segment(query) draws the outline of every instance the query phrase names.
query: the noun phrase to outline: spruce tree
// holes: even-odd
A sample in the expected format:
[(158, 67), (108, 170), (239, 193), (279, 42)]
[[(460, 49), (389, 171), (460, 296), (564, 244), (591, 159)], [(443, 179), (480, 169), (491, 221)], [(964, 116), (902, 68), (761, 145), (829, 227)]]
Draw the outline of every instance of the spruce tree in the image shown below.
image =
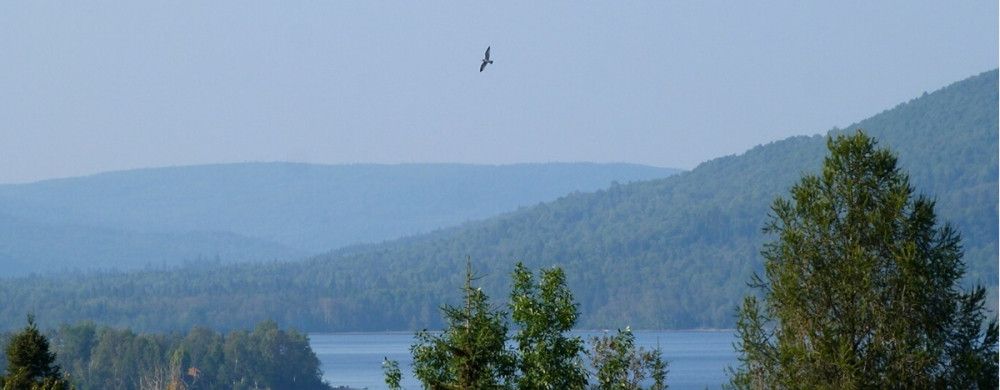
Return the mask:
[(475, 279), (470, 263), (467, 267), (464, 287), (464, 306), (444, 306), (442, 310), (448, 326), (439, 334), (424, 330), (416, 334), (417, 341), (411, 348), (415, 376), (429, 389), (499, 389), (510, 388), (515, 368), (515, 356), (506, 348), (507, 332), (506, 313), (492, 308), (487, 295), (479, 288), (473, 287), (472, 283)]
[(985, 294), (981, 286), (968, 293), (959, 288), (964, 269), (959, 234), (949, 224), (939, 225), (934, 210), (934, 201), (914, 194), (907, 175), (898, 168), (896, 156), (859, 130), (853, 135), (839, 135), (828, 140), (830, 155), (826, 158), (820, 175), (806, 175), (791, 190), (791, 199), (778, 198), (773, 205), (771, 219), (764, 230), (777, 238), (764, 246), (765, 273), (750, 283), (758, 288), (761, 297), (748, 296), (739, 312), (737, 327), (741, 366), (732, 372), (731, 384), (738, 388), (997, 388), (997, 323), (993, 318), (987, 323), (983, 305)]
[(68, 382), (62, 378), (59, 366), (55, 364), (56, 354), (50, 351), (50, 346), (48, 340), (37, 328), (33, 316), (29, 315), (27, 319), (27, 327), (12, 336), (5, 349), (8, 364), (7, 373), (3, 380), (3, 388), (22, 390), (28, 389), (49, 390), (65, 389), (70, 387)]

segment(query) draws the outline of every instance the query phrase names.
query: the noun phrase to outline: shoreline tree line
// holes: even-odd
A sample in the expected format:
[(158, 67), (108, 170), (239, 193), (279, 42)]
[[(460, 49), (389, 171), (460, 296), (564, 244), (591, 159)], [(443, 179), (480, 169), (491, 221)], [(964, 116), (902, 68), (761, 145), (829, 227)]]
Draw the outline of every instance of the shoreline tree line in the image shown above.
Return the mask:
[(310, 347), (307, 336), (294, 330), (281, 330), (274, 321), (262, 321), (252, 330), (238, 330), (225, 334), (201, 327), (192, 328), (187, 334), (144, 334), (87, 323), (64, 325), (44, 336), (29, 315), (28, 325), (19, 332), (4, 336), (7, 348), (0, 359), (2, 389), (31, 390), (63, 390), (72, 388), (82, 390), (186, 390), (209, 389), (283, 389), (328, 390), (332, 388), (322, 380), (319, 360)]

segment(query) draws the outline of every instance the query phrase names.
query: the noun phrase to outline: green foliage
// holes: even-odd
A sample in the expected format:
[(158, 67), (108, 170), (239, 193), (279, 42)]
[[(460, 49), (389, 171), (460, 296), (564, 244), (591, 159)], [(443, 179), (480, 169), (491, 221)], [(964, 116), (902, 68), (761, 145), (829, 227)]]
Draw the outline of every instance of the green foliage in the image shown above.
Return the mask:
[[(998, 387), (998, 364), (997, 353), (998, 331), (996, 320), (985, 315), (984, 304), (986, 292), (983, 287), (977, 287), (970, 293), (959, 296), (958, 310), (952, 323), (945, 349), (946, 358), (949, 363), (942, 375), (948, 385), (954, 388), (968, 388), (990, 389)], [(990, 322), (983, 334), (983, 323)]]
[(402, 374), (397, 361), (385, 358), (383, 362), (383, 370), (386, 386), (391, 390), (400, 390), (401, 386)]
[(730, 377), (731, 386), (740, 389), (766, 389), (775, 375), (776, 368), (772, 363), (776, 358), (770, 344), (773, 334), (768, 328), (767, 321), (761, 313), (760, 304), (755, 296), (746, 296), (739, 312), (736, 326), (738, 341), (734, 345), (739, 355), (740, 366), (737, 370), (729, 366), (726, 370)]
[[(306, 331), (406, 330), (443, 327), (436, 308), (443, 302), (454, 303), (453, 288), (462, 284), (460, 270), (465, 256), (491, 260), (480, 267), (485, 276), (477, 282), (489, 291), (509, 291), (512, 259), (525, 259), (529, 268), (560, 266), (579, 306), (578, 326), (586, 328), (615, 328), (624, 322), (640, 328), (732, 328), (734, 310), (749, 291), (744, 281), (763, 270), (761, 226), (766, 223), (770, 203), (808, 172), (819, 172), (826, 151), (824, 136), (796, 137), (756, 147), (740, 155), (717, 158), (685, 173), (658, 180), (614, 186), (594, 193), (579, 193), (486, 220), (397, 241), (343, 249), (305, 261), (209, 267), (201, 265), (165, 272), (110, 273), (59, 278), (30, 277), (0, 281), (0, 328), (13, 329), (22, 313), (33, 309), (42, 318), (65, 323), (93, 319), (112, 325), (142, 330), (186, 330), (198, 323), (218, 329), (233, 329), (271, 317)], [(909, 172), (915, 189), (935, 196), (935, 211), (962, 233), (967, 286), (987, 282), (987, 309), (997, 309), (998, 151), (997, 71), (991, 71), (918, 98), (849, 127), (862, 128), (899, 154), (899, 164)]]
[(778, 198), (772, 207), (772, 218), (764, 230), (777, 238), (764, 247), (765, 276), (752, 282), (763, 292), (763, 302), (747, 297), (738, 318), (742, 367), (733, 371), (732, 385), (742, 388), (874, 388), (884, 387), (925, 388), (952, 386), (959, 388), (995, 388), (997, 384), (997, 321), (986, 323), (983, 308), (985, 289), (962, 293), (960, 283), (964, 270), (959, 235), (950, 225), (939, 226), (932, 201), (914, 194), (907, 175), (897, 167), (897, 158), (889, 150), (876, 148), (876, 141), (860, 131), (853, 135), (832, 137), (828, 142), (829, 153), (820, 175), (806, 175), (791, 190), (791, 199)]
[(432, 333), (426, 330), (416, 333), (416, 342), (411, 348), (415, 376), (429, 389), (498, 389), (509, 388), (515, 367), (515, 357), (506, 347), (507, 334), (506, 313), (491, 308), (485, 293), (471, 284), (474, 279), (469, 263), (463, 288), (464, 305), (460, 307), (445, 305), (442, 309), (447, 325), (441, 334)]
[(578, 337), (568, 337), (564, 335), (573, 329), (579, 315), (577, 306), (565, 282), (565, 276), (561, 268), (542, 269), (540, 283), (536, 285), (531, 272), (520, 262), (515, 265), (512, 290), (509, 304), (513, 321), (519, 328), (513, 338), (517, 345), (519, 376), (516, 381), (518, 389), (584, 389), (587, 383), (587, 373), (581, 357), (585, 350), (582, 339)]
[[(137, 334), (131, 331), (96, 326), (93, 322), (62, 326), (50, 335), (58, 355), (56, 361), (65, 371), (75, 387), (82, 390), (112, 389), (133, 390), (150, 388), (163, 389), (292, 389), (321, 390), (330, 388), (322, 379), (318, 359), (312, 351), (305, 335), (293, 330), (280, 330), (272, 320), (259, 323), (252, 331), (234, 331), (225, 335), (203, 328), (194, 328), (186, 334)], [(68, 386), (69, 380), (61, 384), (51, 380), (38, 386)], [(15, 370), (17, 359), (8, 358), (8, 370)], [(17, 389), (28, 388), (16, 384)], [(50, 373), (47, 377), (58, 379)]]
[[(481, 289), (472, 287), (471, 264), (468, 269), (463, 290), (466, 296), (464, 308), (445, 306), (444, 313), (449, 325), (440, 335), (423, 330), (416, 334), (417, 341), (411, 348), (416, 376), (427, 389), (490, 389), (513, 388), (530, 390), (543, 389), (588, 389), (588, 374), (581, 361), (586, 350), (580, 337), (568, 337), (564, 334), (571, 330), (578, 316), (577, 307), (571, 292), (565, 285), (565, 275), (560, 268), (541, 270), (541, 282), (536, 285), (532, 272), (518, 262), (512, 275), (513, 283), (509, 304), (515, 322), (519, 327), (512, 340), (517, 344), (515, 352), (508, 351), (505, 346), (508, 342), (505, 312), (491, 310)], [(591, 356), (601, 389), (639, 389), (645, 379), (654, 381), (650, 389), (661, 390), (666, 388), (667, 363), (662, 359), (660, 350), (647, 351), (634, 345), (634, 337), (627, 327), (617, 335), (594, 338)], [(383, 364), (386, 383), (393, 389), (399, 388), (400, 373), (397, 362), (386, 360)]]
[(596, 373), (597, 387), (603, 390), (635, 390), (642, 389), (642, 384), (647, 378), (654, 380), (649, 390), (659, 390), (666, 389), (667, 362), (662, 359), (662, 354), (659, 348), (649, 351), (635, 345), (635, 337), (627, 326), (624, 330), (619, 329), (617, 334), (600, 336), (592, 339), (593, 349), (591, 353), (592, 365)]
[(37, 328), (33, 316), (29, 315), (27, 321), (27, 325), (24, 329), (10, 337), (5, 347), (6, 363), (6, 375), (2, 378), (3, 388), (14, 390), (30, 389), (47, 390), (65, 389), (70, 387), (67, 381), (62, 377), (59, 366), (55, 364), (56, 354), (49, 350), (49, 341)]

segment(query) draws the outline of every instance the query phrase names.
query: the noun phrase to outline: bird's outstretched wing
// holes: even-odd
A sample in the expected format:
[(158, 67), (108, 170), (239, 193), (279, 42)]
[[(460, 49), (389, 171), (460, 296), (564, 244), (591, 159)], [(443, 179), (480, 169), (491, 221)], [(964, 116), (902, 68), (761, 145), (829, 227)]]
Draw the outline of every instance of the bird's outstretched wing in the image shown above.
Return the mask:
[(486, 66), (487, 64), (487, 62), (485, 61), (483, 61), (480, 67), (480, 70), (478, 71), (482, 72)]
[(489, 45), (485, 53), (485, 60), (488, 61), (490, 60), (490, 47)]

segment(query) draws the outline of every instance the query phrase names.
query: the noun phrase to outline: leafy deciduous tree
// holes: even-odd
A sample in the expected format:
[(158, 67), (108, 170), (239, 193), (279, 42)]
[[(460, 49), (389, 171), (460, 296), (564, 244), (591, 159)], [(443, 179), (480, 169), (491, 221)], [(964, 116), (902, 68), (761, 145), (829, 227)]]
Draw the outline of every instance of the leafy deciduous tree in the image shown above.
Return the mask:
[(541, 281), (536, 286), (531, 272), (520, 261), (515, 267), (510, 303), (513, 321), (520, 327), (513, 338), (517, 344), (519, 376), (516, 385), (521, 389), (581, 389), (587, 386), (587, 373), (581, 357), (585, 350), (582, 339), (578, 337), (568, 337), (565, 333), (570, 331), (576, 323), (579, 313), (571, 291), (567, 288), (564, 273), (559, 267), (541, 271)]
[(383, 371), (386, 385), (391, 390), (400, 390), (401, 386), (402, 374), (397, 361), (384, 358), (383, 363)]
[(648, 350), (635, 346), (635, 338), (628, 326), (624, 330), (618, 330), (617, 334), (597, 337), (592, 338), (593, 350), (591, 354), (592, 364), (596, 374), (598, 388), (604, 390), (636, 390), (641, 389), (642, 383), (648, 378), (654, 380), (650, 390), (661, 390), (666, 389), (667, 362), (662, 359), (661, 349)]

